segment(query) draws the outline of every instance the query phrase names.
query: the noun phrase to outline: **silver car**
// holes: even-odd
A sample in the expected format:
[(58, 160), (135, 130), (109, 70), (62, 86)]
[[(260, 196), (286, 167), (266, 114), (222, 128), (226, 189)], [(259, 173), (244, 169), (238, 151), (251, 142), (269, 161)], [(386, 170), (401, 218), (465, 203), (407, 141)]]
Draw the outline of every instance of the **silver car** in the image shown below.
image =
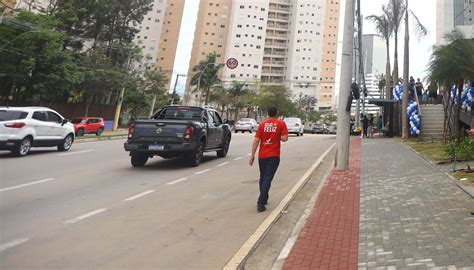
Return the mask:
[(239, 130), (240, 131), (243, 133), (247, 131), (250, 133), (251, 133), (257, 130), (258, 129), (258, 125), (257, 121), (251, 118), (243, 118), (236, 122), (236, 123), (234, 127), (234, 131), (236, 134)]
[(303, 136), (304, 132), (304, 126), (301, 119), (299, 118), (285, 118), (282, 120), (286, 123), (289, 135), (290, 134), (295, 134), (298, 136)]

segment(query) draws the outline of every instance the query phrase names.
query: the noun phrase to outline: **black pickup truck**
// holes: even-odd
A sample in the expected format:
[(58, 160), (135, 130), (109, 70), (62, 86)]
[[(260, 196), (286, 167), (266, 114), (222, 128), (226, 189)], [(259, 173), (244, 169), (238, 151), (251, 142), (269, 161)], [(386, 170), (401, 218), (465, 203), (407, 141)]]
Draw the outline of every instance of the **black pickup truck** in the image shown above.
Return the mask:
[(201, 161), (204, 152), (216, 151), (218, 157), (225, 157), (228, 151), (231, 139), (231, 134), (229, 126), (223, 122), (218, 112), (213, 109), (189, 106), (166, 106), (153, 115), (150, 120), (137, 120), (132, 123), (129, 128), (128, 139), (124, 146), (125, 150), (130, 152), (132, 166), (137, 167), (143, 167), (149, 158), (157, 155), (167, 159), (169, 158), (182, 157), (190, 166), (198, 166)]

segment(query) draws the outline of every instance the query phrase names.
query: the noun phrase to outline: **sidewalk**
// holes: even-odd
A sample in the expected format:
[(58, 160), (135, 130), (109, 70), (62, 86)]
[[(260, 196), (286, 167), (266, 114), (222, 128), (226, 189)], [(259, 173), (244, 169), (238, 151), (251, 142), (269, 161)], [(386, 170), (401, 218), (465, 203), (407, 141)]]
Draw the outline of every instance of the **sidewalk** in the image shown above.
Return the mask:
[(361, 147), (359, 138), (351, 138), (350, 169), (344, 172), (331, 172), (315, 204), (309, 217), (282, 269), (474, 269), (474, 216), (470, 215), (474, 208), (474, 200), (461, 191), (440, 167), (432, 165), (420, 157), (401, 142), (391, 139), (373, 139), (363, 140)]

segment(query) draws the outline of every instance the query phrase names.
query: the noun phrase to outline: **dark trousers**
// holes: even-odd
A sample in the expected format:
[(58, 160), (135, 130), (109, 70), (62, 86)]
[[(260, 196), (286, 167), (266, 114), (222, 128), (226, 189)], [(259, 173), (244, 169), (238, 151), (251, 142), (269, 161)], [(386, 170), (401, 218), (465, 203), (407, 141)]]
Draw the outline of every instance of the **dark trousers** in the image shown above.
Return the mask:
[(271, 157), (267, 158), (259, 159), (260, 179), (259, 183), (260, 191), (260, 195), (257, 204), (264, 205), (267, 203), (269, 196), (269, 192), (271, 185), (271, 183), (278, 168), (280, 161), (280, 157)]

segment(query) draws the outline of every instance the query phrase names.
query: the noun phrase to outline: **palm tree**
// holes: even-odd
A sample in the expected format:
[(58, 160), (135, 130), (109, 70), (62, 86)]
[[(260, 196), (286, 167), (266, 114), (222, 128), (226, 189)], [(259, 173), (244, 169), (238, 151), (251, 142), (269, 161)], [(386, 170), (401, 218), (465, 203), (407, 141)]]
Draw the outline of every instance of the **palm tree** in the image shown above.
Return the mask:
[(237, 120), (238, 115), (240, 111), (248, 105), (248, 101), (246, 97), (250, 92), (245, 83), (240, 82), (236, 81), (233, 81), (231, 86), (229, 90), (230, 98), (231, 96), (233, 106), (234, 108), (235, 115), (234, 116), (234, 120)]
[[(386, 65), (385, 82), (391, 82), (390, 76), (391, 72), (390, 57), (390, 39), (393, 33), (393, 26), (389, 17), (387, 13), (387, 9), (384, 5), (382, 9), (384, 14), (377, 16), (378, 15), (373, 15), (366, 17), (366, 19), (375, 23), (376, 31), (384, 40), (386, 45)], [(391, 87), (390, 83), (386, 83), (384, 87), (385, 87), (385, 97), (388, 98), (390, 97), (390, 87)]]
[[(459, 32), (454, 32), (448, 36), (449, 44), (437, 47), (435, 47), (431, 57), (428, 69), (429, 72), (428, 79), (430, 83), (435, 84), (448, 86), (455, 85), (457, 90), (457, 96), (458, 98), (456, 106), (455, 121), (456, 126), (455, 133), (456, 138), (458, 145), (460, 142), (460, 125), (459, 121), (460, 107), (460, 98), (462, 90), (462, 85), (465, 78), (474, 78), (474, 50), (474, 39), (465, 39)], [(446, 94), (450, 93), (448, 90)]]
[(223, 65), (223, 64), (216, 64), (217, 55), (213, 53), (207, 55), (206, 59), (201, 61), (192, 69), (193, 75), (191, 81), (191, 85), (198, 87), (193, 92), (199, 91), (201, 93), (197, 93), (199, 96), (199, 102), (201, 102), (202, 96), (202, 92), (200, 88), (203, 88), (205, 93), (205, 104), (207, 105), (209, 101), (211, 89), (213, 87), (221, 82), (219, 78), (219, 72)]
[(389, 5), (383, 8), (384, 12), (387, 16), (391, 25), (395, 42), (394, 46), (394, 63), (393, 78), (399, 78), (398, 65), (398, 36), (402, 20), (405, 10), (402, 0), (389, 0)]
[(406, 114), (407, 110), (409, 95), (409, 61), (409, 13), (411, 13), (415, 20), (416, 24), (416, 31), (420, 38), (427, 35), (427, 31), (426, 27), (422, 25), (418, 18), (412, 11), (408, 9), (408, 0), (405, 0), (404, 10), (405, 20), (405, 31), (404, 54), (404, 66), (403, 73), (404, 89), (407, 89), (403, 92), (402, 109), (402, 138), (404, 139), (408, 138), (408, 118)]

